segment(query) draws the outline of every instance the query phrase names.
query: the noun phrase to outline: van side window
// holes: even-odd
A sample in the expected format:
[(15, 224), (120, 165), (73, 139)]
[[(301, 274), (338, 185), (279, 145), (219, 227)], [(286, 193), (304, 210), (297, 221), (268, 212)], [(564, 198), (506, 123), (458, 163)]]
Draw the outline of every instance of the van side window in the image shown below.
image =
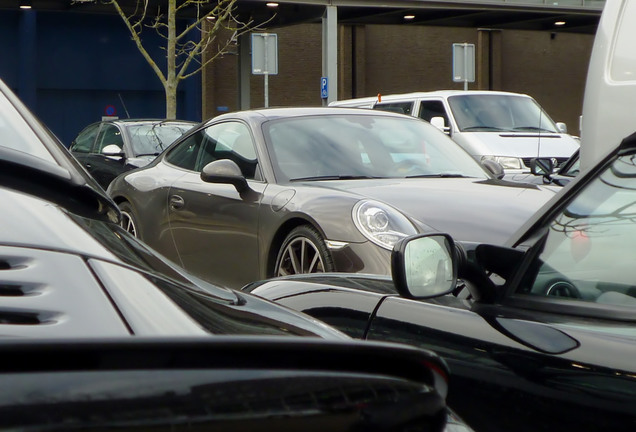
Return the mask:
[(372, 109), (376, 109), (380, 110), (400, 113), (408, 115), (411, 115), (412, 111), (413, 102), (395, 102), (393, 103), (379, 103), (374, 105)]
[(444, 117), (444, 126), (449, 127), (450, 125), (448, 116), (445, 109), (442, 101), (438, 100), (432, 100), (428, 101), (421, 101), (420, 106), (418, 117), (429, 122), (430, 122), (433, 117)]

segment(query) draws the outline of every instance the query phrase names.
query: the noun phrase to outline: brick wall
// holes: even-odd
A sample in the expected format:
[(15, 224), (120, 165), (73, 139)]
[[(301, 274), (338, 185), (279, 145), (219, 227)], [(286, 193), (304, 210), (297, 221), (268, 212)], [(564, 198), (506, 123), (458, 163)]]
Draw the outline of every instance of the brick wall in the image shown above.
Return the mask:
[[(452, 43), (476, 43), (479, 53), (476, 83), (469, 84), (469, 90), (479, 88), (527, 93), (539, 101), (555, 121), (566, 121), (571, 133), (579, 134), (578, 119), (581, 114), (586, 73), (594, 37), (590, 35), (531, 31), (491, 30), (464, 28), (409, 26), (368, 25), (364, 26), (341, 26), (338, 33), (339, 41), (339, 99), (405, 92), (445, 89), (463, 89), (464, 84), (452, 82)], [(322, 28), (321, 24), (304, 24), (269, 30), (278, 34), (279, 75), (269, 76), (269, 106), (321, 105), (320, 93)], [(219, 109), (238, 110), (238, 56), (234, 55), (217, 60), (203, 75), (204, 99), (204, 116), (210, 117), (220, 113)], [(252, 107), (264, 106), (264, 78), (260, 75), (250, 75), (250, 98)]]

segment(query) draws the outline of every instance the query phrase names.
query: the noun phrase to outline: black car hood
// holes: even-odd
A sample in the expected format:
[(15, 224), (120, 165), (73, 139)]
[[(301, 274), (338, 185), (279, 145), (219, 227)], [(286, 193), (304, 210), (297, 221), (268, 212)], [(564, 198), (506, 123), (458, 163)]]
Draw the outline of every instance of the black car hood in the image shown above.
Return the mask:
[(321, 187), (333, 188), (356, 195), (361, 198), (375, 199), (391, 205), (422, 225), (421, 229), (452, 234), (455, 239), (467, 241), (485, 241), (492, 244), (502, 244), (533, 214), (545, 203), (555, 195), (554, 190), (533, 185), (502, 181), (468, 178), (428, 178), (418, 179), (354, 180), (321, 182)]

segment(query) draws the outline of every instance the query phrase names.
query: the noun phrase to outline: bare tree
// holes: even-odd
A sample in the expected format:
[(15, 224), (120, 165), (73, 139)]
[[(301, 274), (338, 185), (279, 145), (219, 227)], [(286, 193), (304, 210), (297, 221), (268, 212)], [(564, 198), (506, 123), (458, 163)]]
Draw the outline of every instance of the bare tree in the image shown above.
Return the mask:
[[(137, 47), (162, 83), (166, 98), (166, 118), (172, 119), (176, 118), (177, 100), (177, 88), (181, 81), (198, 73), (208, 64), (227, 53), (240, 35), (250, 30), (251, 22), (240, 22), (233, 14), (237, 0), (169, 0), (162, 2), (152, 2), (148, 0), (136, 0), (134, 7), (125, 9), (122, 0), (104, 0), (108, 3), (112, 4), (124, 21)], [(142, 38), (142, 32), (149, 29), (156, 31), (165, 41), (165, 72), (150, 55)], [(186, 24), (176, 25), (180, 17), (189, 18), (180, 22)]]

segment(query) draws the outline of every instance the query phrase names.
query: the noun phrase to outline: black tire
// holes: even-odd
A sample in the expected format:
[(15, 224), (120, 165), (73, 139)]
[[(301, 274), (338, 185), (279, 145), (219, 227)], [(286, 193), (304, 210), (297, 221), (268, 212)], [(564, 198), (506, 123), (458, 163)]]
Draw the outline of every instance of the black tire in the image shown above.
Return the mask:
[(319, 232), (314, 228), (308, 225), (303, 225), (295, 228), (288, 234), (279, 250), (274, 271), (274, 276), (282, 276), (294, 274), (319, 273), (336, 271), (332, 257), (326, 245)]
[(129, 202), (121, 202), (119, 206), (122, 216), (120, 224), (122, 228), (134, 236), (139, 238), (138, 229), (138, 225), (136, 221), (132, 207)]

